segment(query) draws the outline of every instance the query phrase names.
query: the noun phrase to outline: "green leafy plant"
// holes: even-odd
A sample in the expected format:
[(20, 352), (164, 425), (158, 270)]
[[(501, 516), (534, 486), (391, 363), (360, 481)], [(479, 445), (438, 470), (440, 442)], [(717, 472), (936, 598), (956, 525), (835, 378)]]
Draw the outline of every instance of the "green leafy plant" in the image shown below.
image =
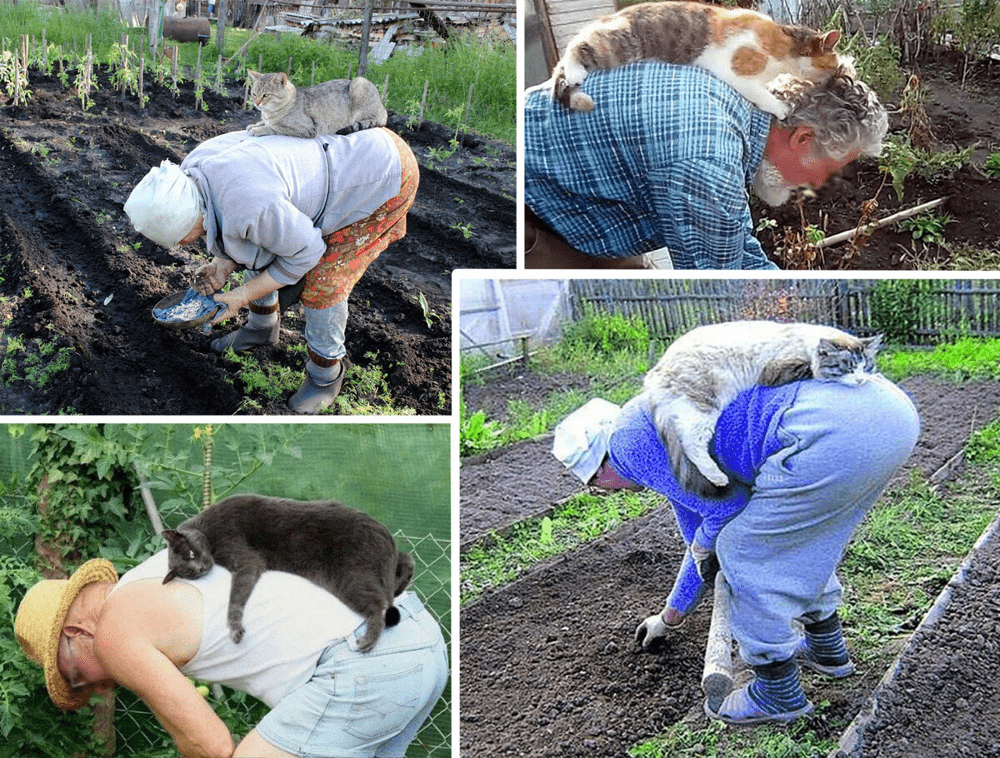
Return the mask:
[(457, 223), (450, 226), (450, 228), (461, 232), (465, 239), (470, 239), (473, 233), (471, 228), (471, 224), (467, 223), (463, 224)]
[(984, 171), (991, 177), (1000, 179), (1000, 152), (990, 153), (984, 164)]
[(474, 455), (493, 449), (503, 433), (503, 427), (498, 421), (487, 419), (485, 411), (481, 409), (466, 417), (464, 410), (464, 400), (463, 402), (459, 432), (460, 444), (460, 454), (464, 456)]
[(883, 335), (886, 341), (892, 343), (905, 343), (915, 336), (914, 331), (935, 306), (935, 300), (930, 293), (932, 283), (926, 280), (904, 279), (878, 281), (869, 294), (869, 304), (872, 327)]
[(879, 171), (889, 175), (898, 199), (902, 203), (904, 192), (904, 182), (907, 176), (915, 171), (924, 178), (930, 181), (935, 181), (955, 171), (969, 161), (978, 143), (960, 151), (954, 152), (932, 152), (918, 149), (912, 146), (907, 137), (899, 135), (889, 135), (886, 139), (879, 160)]
[(944, 229), (947, 224), (954, 223), (955, 219), (946, 214), (925, 213), (919, 216), (902, 220), (898, 225), (901, 230), (909, 232), (915, 241), (921, 241), (939, 246), (944, 244)]

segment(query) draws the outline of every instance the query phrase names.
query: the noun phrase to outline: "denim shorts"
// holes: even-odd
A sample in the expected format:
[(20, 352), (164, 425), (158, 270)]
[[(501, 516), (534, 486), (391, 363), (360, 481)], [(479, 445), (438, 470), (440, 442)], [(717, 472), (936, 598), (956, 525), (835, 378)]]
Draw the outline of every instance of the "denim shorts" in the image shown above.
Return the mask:
[(447, 650), (439, 625), (414, 593), (409, 593), (396, 603), (401, 615), (399, 624), (385, 629), (374, 647), (367, 653), (359, 653), (357, 643), (366, 629), (364, 623), (349, 637), (333, 644), (324, 651), (310, 680), (281, 700), (255, 728), (266, 741), (287, 752), (309, 758), (404, 758), (408, 747), (444, 690), (449, 673)]

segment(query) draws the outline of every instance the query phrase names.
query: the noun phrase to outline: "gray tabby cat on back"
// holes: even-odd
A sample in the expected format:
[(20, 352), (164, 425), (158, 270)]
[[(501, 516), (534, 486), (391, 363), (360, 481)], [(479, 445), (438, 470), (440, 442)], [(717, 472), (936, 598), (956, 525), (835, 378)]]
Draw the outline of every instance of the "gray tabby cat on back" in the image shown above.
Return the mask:
[(724, 408), (740, 393), (757, 385), (774, 386), (809, 378), (842, 382), (851, 385), (864, 383), (876, 375), (875, 356), (881, 345), (881, 337), (859, 338), (832, 327), (811, 324), (762, 321), (736, 321), (695, 328), (675, 340), (644, 379), (644, 397), (655, 425), (668, 451), (674, 473), (683, 488), (701, 497), (719, 497), (725, 493), (730, 480), (712, 458), (709, 449), (717, 422)]
[(164, 530), (162, 535), (169, 545), (167, 573), (164, 584), (176, 577), (191, 580), (204, 576), (217, 563), (232, 572), (227, 622), (232, 640), (238, 644), (246, 633), (242, 623), (244, 609), (260, 576), (267, 570), (295, 573), (331, 593), (366, 619), (367, 629), (357, 646), (364, 653), (376, 644), (385, 626), (394, 626), (401, 619), (392, 599), (403, 592), (413, 576), (414, 560), (406, 553), (398, 550), (390, 531), (373, 517), (334, 501), (307, 502), (248, 494), (227, 497), (181, 524), (176, 530)]
[(247, 127), (249, 134), (254, 137), (277, 134), (309, 138), (321, 135), (347, 134), (364, 129), (384, 126), (387, 121), (387, 113), (375, 84), (361, 77), (331, 80), (309, 87), (296, 87), (284, 73), (262, 73), (248, 71), (252, 81), (251, 96), (255, 105), (261, 112), (262, 120)]

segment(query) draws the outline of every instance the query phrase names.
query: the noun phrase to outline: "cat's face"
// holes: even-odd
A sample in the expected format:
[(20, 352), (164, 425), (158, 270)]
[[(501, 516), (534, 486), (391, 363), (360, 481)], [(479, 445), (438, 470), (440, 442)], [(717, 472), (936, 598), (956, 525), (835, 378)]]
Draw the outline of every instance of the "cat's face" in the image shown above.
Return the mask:
[(190, 579), (196, 579), (207, 573), (214, 565), (207, 539), (202, 533), (196, 530), (187, 530), (183, 533), (172, 530), (164, 530), (162, 535), (169, 544), (168, 559), (168, 572), (163, 581), (163, 585), (175, 578)]
[(279, 104), (289, 97), (289, 90), (293, 88), (286, 75), (282, 72), (270, 74), (259, 73), (255, 71), (247, 71), (252, 81), (251, 96), (254, 105), (263, 112), (270, 105)]
[(816, 371), (816, 378), (839, 381), (849, 384), (861, 384), (868, 381), (876, 371), (875, 357), (881, 346), (881, 335), (845, 343), (824, 339), (820, 340), (817, 353), (818, 357), (818, 365)]

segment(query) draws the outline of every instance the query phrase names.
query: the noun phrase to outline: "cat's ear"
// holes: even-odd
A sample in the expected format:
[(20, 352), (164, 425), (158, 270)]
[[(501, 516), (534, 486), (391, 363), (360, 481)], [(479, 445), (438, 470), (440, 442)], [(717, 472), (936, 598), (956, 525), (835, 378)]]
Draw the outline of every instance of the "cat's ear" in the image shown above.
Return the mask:
[(163, 579), (162, 584), (166, 584), (175, 578), (177, 574), (175, 570), (169, 570)]
[(832, 341), (826, 338), (821, 338), (819, 339), (817, 351), (820, 356), (829, 355), (838, 351), (837, 345)]
[(260, 73), (252, 70), (248, 70), (248, 75), (253, 82), (256, 82), (259, 77), (260, 77)]
[(163, 530), (161, 535), (171, 547), (178, 548), (188, 544), (187, 538), (179, 532), (174, 530)]
[(862, 341), (866, 352), (872, 354), (881, 349), (883, 342), (883, 334), (878, 334), (873, 337), (867, 338), (863, 338)]
[(283, 86), (287, 85), (289, 81), (287, 75), (283, 72), (281, 72), (277, 75), (281, 85)]
[(840, 30), (831, 30), (822, 36), (822, 48), (824, 52), (831, 52), (835, 47), (839, 41), (841, 34)]

